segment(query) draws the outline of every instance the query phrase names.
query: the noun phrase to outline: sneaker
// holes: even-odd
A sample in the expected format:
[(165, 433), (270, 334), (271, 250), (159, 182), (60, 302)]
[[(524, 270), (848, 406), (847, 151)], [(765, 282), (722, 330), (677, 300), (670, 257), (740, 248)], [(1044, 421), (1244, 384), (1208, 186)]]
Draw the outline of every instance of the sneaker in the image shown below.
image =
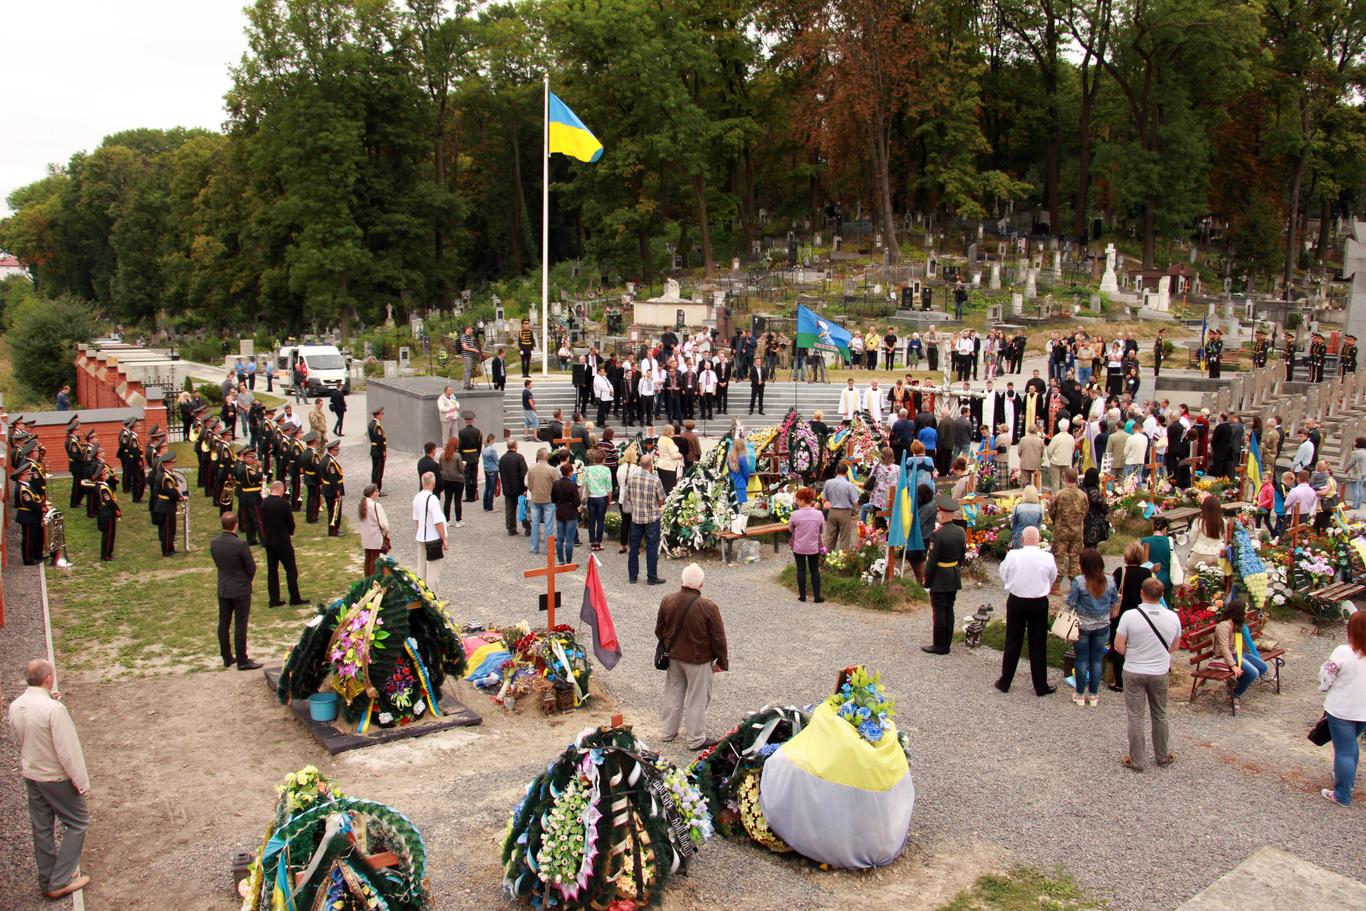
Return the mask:
[(463, 528), (465, 526), (464, 525), (463, 521), (458, 521), (455, 523), (455, 527), (459, 528)]
[(1336, 805), (1343, 806), (1336, 798), (1335, 793), (1332, 789), (1325, 788), (1320, 790), (1320, 793), (1323, 798)]

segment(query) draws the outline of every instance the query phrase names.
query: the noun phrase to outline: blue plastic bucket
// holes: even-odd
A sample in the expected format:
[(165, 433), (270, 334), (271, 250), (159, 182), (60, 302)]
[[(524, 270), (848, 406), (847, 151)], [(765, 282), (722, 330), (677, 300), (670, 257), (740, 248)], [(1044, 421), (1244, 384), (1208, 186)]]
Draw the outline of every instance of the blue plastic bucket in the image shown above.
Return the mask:
[(311, 695), (308, 699), (311, 720), (322, 722), (330, 722), (337, 719), (339, 708), (338, 694), (334, 692), (325, 692)]

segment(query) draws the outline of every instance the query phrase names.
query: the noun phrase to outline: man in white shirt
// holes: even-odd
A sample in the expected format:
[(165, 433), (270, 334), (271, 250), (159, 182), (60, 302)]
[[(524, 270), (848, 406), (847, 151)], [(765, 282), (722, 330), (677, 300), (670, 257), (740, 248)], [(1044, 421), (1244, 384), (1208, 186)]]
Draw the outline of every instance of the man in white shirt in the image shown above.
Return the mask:
[(974, 357), (974, 345), (970, 336), (966, 331), (959, 335), (955, 348), (958, 374), (959, 379), (965, 381), (969, 379)]
[(1302, 470), (1314, 471), (1315, 466), (1314, 462), (1315, 450), (1313, 442), (1309, 435), (1308, 428), (1302, 430), (1303, 437), (1292, 462), (1291, 470), (1297, 473)]
[(853, 378), (849, 378), (845, 389), (841, 390), (838, 408), (838, 412), (843, 420), (852, 420), (855, 413), (859, 410), (860, 400), (860, 395), (855, 386)]
[[(91, 788), (79, 738), (69, 713), (52, 690), (54, 677), (52, 665), (46, 659), (34, 659), (26, 665), (27, 689), (9, 704), (9, 723), (20, 750), (20, 769), (27, 791), (40, 891), (49, 899), (57, 899), (85, 888), (91, 878), (78, 872), (89, 815), (85, 797)], [(55, 821), (60, 820), (64, 829), (60, 853), (55, 844)]]
[(711, 420), (714, 413), (718, 380), (716, 372), (709, 361), (703, 361), (703, 367), (698, 377), (698, 388), (700, 396), (700, 411), (702, 420)]
[(606, 374), (606, 366), (599, 366), (597, 373), (593, 380), (593, 391), (598, 405), (597, 416), (597, 427), (600, 429), (606, 426), (607, 420), (611, 410), (614, 397), (614, 389)]
[(458, 398), (454, 395), (452, 386), (447, 385), (437, 400), (437, 406), (443, 430), (443, 442), (456, 436), (460, 409)]
[(1022, 531), (1022, 547), (1009, 552), (1000, 565), (1000, 575), (1008, 595), (1006, 605), (1006, 637), (1001, 674), (994, 686), (1002, 692), (1008, 692), (1013, 681), (1023, 645), (1028, 638), (1032, 680), (1037, 696), (1046, 696), (1057, 690), (1047, 682), (1047, 647), (1049, 595), (1057, 576), (1056, 562), (1051, 555), (1040, 548), (1039, 528), (1031, 526)]
[(434, 593), (439, 579), (442, 561), (448, 548), (446, 519), (439, 500), (435, 493), (435, 474), (429, 471), (422, 474), (422, 489), (414, 496), (412, 514), (415, 527), (417, 550), (417, 574)]
[(867, 412), (875, 424), (880, 424), (883, 419), (883, 397), (878, 387), (876, 379), (870, 381), (870, 387), (863, 393), (863, 410)]
[(287, 403), (284, 407), (285, 422), (295, 427), (303, 429), (303, 419), (293, 412), (291, 404)]
[(1124, 656), (1123, 680), (1128, 732), (1128, 753), (1123, 758), (1124, 765), (1135, 771), (1142, 771), (1146, 757), (1144, 722), (1145, 707), (1150, 711), (1154, 757), (1159, 766), (1170, 764), (1175, 758), (1170, 751), (1167, 713), (1168, 689), (1171, 655), (1181, 636), (1181, 624), (1178, 616), (1161, 605), (1163, 586), (1160, 580), (1151, 577), (1142, 583), (1140, 606), (1121, 615), (1114, 642), (1115, 651)]

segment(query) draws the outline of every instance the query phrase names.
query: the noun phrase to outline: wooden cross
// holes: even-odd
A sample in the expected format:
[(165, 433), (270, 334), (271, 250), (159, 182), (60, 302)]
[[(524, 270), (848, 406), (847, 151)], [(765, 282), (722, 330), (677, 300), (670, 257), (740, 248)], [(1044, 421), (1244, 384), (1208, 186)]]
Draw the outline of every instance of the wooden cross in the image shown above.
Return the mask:
[[(1157, 448), (1154, 441), (1150, 440), (1149, 447), (1149, 459), (1148, 466), (1150, 499), (1154, 501), (1156, 497), (1157, 481)], [(1159, 428), (1159, 432), (1163, 428)]]
[(547, 589), (546, 602), (548, 615), (547, 622), (547, 629), (553, 629), (555, 625), (555, 579), (557, 574), (575, 571), (578, 567), (578, 563), (556, 564), (555, 537), (552, 535), (547, 538), (547, 565), (543, 568), (524, 571), (524, 577), (531, 578), (545, 576)]
[(575, 444), (583, 443), (584, 439), (568, 436), (551, 441), (555, 444), (560, 445), (571, 446)]

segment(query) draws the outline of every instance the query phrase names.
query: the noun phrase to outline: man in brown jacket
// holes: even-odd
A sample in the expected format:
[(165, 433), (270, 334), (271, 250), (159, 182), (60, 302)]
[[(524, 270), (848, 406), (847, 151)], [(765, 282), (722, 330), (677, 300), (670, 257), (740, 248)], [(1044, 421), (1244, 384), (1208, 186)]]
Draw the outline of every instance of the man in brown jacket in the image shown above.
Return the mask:
[(706, 736), (706, 714), (711, 698), (713, 673), (728, 671), (728, 654), (724, 626), (718, 605), (700, 596), (705, 574), (697, 563), (691, 563), (681, 574), (682, 589), (664, 598), (659, 607), (656, 625), (656, 638), (662, 642), (671, 657), (666, 679), (662, 740), (669, 743), (677, 737), (681, 721), (686, 728), (689, 749), (700, 751), (718, 742)]
[(1037, 426), (1030, 426), (1018, 445), (1019, 462), (1021, 478), (1020, 482), (1022, 486), (1033, 485), (1038, 488), (1042, 488), (1042, 475), (1041, 470), (1045, 449), (1045, 444), (1038, 432)]

